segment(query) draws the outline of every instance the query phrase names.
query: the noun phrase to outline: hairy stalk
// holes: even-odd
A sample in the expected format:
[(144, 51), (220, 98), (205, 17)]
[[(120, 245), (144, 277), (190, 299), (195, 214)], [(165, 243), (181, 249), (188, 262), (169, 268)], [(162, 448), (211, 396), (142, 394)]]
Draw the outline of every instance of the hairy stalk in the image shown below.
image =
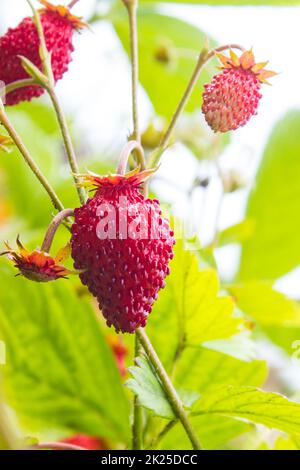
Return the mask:
[(135, 151), (141, 170), (145, 170), (146, 169), (146, 165), (144, 153), (143, 149), (140, 144), (136, 141), (135, 140), (131, 140), (126, 144), (125, 145), (121, 153), (118, 166), (117, 169), (117, 174), (123, 175), (125, 174), (130, 154), (134, 151)]
[(41, 250), (47, 253), (49, 253), (53, 242), (54, 237), (59, 227), (63, 222), (65, 220), (70, 217), (74, 215), (74, 210), (72, 209), (64, 209), (64, 210), (58, 213), (53, 219), (49, 226), (47, 231), (42, 245)]
[(177, 423), (176, 419), (168, 422), (159, 433), (151, 442), (148, 448), (148, 450), (152, 450), (156, 449), (158, 445), (161, 441), (168, 433), (171, 429), (172, 430)]
[(192, 445), (195, 450), (201, 450), (200, 443), (196, 434), (192, 426), (182, 402), (177, 393), (168, 375), (163, 366), (150, 341), (144, 329), (140, 328), (136, 332), (137, 336), (157, 374), (160, 379), (169, 402), (173, 410), (175, 415), (181, 422), (192, 444)]
[(86, 201), (86, 193), (84, 188), (80, 187), (78, 177), (79, 169), (74, 148), (66, 119), (59, 102), (55, 92), (54, 88), (50, 86), (47, 90), (53, 104), (57, 117), (61, 131), (64, 142), (67, 155), (70, 166), (76, 186), (77, 191), (81, 204), (84, 204)]
[(86, 451), (87, 449), (83, 447), (71, 444), (54, 442), (47, 442), (39, 444), (30, 447), (31, 450), (43, 450), (47, 449), (54, 450), (60, 450), (58, 451), (64, 450), (68, 450), (73, 451), (77, 450), (82, 451), (82, 450)]
[(138, 0), (123, 0), (128, 12), (129, 19), (130, 35), (130, 39), (132, 71), (132, 102), (133, 124), (134, 129), (133, 134), (133, 139), (140, 142), (139, 116), (138, 113), (138, 77), (139, 73), (138, 66), (138, 43), (137, 20), (137, 14)]
[(48, 193), (55, 208), (59, 211), (65, 210), (61, 202), (56, 193), (47, 179), (41, 171), (31, 156), (30, 153), (17, 132), (14, 128), (8, 117), (5, 112), (4, 107), (0, 105), (0, 120), (2, 124), (5, 128), (17, 147), (24, 159), (27, 164)]
[[(143, 411), (138, 398), (135, 394), (134, 401), (133, 419), (132, 432), (132, 450), (143, 450)], [(139, 357), (142, 353), (142, 349), (137, 334), (135, 337), (135, 358)]]
[(204, 66), (217, 52), (221, 52), (230, 49), (238, 49), (244, 51), (245, 49), (241, 46), (237, 44), (228, 44), (219, 47), (208, 52), (205, 48), (200, 54), (197, 63), (187, 87), (184, 93), (172, 118), (170, 124), (165, 133), (163, 137), (157, 150), (153, 154), (150, 160), (150, 167), (155, 166), (158, 162), (162, 154), (166, 149), (169, 143), (172, 134), (176, 124), (187, 103), (198, 80), (201, 72)]
[(76, 2), (77, 4), (79, 0), (73, 0), (68, 4), (68, 8), (71, 9), (74, 5), (75, 7)]
[(31, 0), (27, 0), (33, 11), (35, 24), (36, 26), (40, 42), (40, 55), (43, 67), (43, 71), (47, 79), (43, 85), (47, 91), (51, 99), (54, 109), (56, 113), (65, 146), (66, 152), (76, 186), (77, 191), (81, 204), (84, 204), (86, 200), (86, 193), (84, 189), (78, 185), (78, 179), (79, 169), (74, 148), (66, 119), (55, 92), (55, 85), (52, 68), (51, 59), (51, 55), (47, 48), (43, 27), (39, 13), (32, 5)]
[(14, 91), (21, 88), (28, 86), (41, 86), (32, 78), (27, 78), (29, 79), (18, 80), (7, 85), (3, 88), (1, 90), (1, 97), (4, 102), (5, 100), (5, 96)]

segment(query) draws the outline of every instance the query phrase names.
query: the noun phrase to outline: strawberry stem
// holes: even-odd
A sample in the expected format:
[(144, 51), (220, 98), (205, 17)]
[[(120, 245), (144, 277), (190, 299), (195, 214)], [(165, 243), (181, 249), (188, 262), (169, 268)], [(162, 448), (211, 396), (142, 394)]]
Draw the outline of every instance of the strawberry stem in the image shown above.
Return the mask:
[(181, 422), (192, 445), (194, 450), (201, 450), (201, 446), (197, 436), (193, 428), (186, 411), (180, 398), (161, 362), (150, 341), (144, 329), (138, 327), (136, 334), (140, 342), (156, 372), (163, 386), (164, 390), (169, 402), (173, 409), (175, 415)]
[(14, 128), (8, 117), (5, 112), (4, 106), (0, 102), (0, 121), (5, 128), (17, 147), (24, 159), (27, 164), (40, 182), (47, 192), (55, 208), (59, 211), (64, 210), (64, 207), (53, 188), (39, 168), (31, 156), (30, 153), (17, 132)]
[(68, 9), (71, 9), (74, 5), (75, 7), (76, 2), (77, 4), (79, 0), (72, 0), (68, 5)]
[(198, 59), (197, 63), (187, 87), (184, 93), (172, 118), (169, 126), (160, 143), (159, 147), (154, 151), (150, 160), (150, 167), (155, 166), (158, 162), (162, 154), (166, 149), (170, 141), (171, 136), (176, 124), (186, 105), (199, 78), (201, 72), (204, 66), (210, 59), (214, 57), (215, 53), (230, 49), (238, 49), (242, 51), (246, 51), (243, 47), (237, 44), (228, 44), (219, 47), (215, 49), (208, 51), (204, 48), (201, 52)]
[(48, 253), (50, 253), (50, 252), (54, 237), (59, 227), (65, 219), (66, 219), (74, 215), (74, 210), (72, 209), (64, 209), (64, 210), (58, 213), (53, 219), (49, 226), (44, 239), (41, 249), (41, 251)]
[(86, 200), (86, 193), (83, 187), (79, 186), (79, 180), (77, 176), (80, 172), (71, 136), (69, 130), (66, 118), (63, 112), (56, 94), (53, 86), (49, 86), (47, 90), (52, 102), (58, 121), (61, 131), (70, 167), (72, 171), (74, 180), (79, 198), (81, 204), (85, 204)]
[(140, 168), (142, 171), (146, 169), (146, 165), (144, 153), (143, 149), (140, 144), (136, 141), (134, 140), (130, 140), (124, 147), (121, 153), (118, 166), (117, 169), (117, 174), (123, 175), (125, 174), (130, 154), (134, 151), (136, 151), (137, 158), (140, 166)]
[[(138, 398), (136, 394), (134, 397), (133, 424), (132, 427), (132, 450), (142, 450), (143, 446), (143, 411)], [(141, 345), (137, 335), (135, 335), (135, 358), (137, 358), (141, 355), (142, 351)]]
[(43, 450), (47, 449), (54, 450), (70, 450), (72, 451), (77, 450), (81, 451), (83, 450), (87, 450), (86, 448), (72, 444), (63, 443), (55, 442), (47, 442), (43, 443), (31, 446), (30, 449), (35, 450)]
[(133, 135), (133, 139), (139, 142), (141, 141), (139, 125), (138, 102), (138, 77), (139, 73), (138, 60), (138, 42), (137, 19), (137, 14), (138, 0), (123, 0), (123, 4), (124, 3), (128, 12), (129, 19), (130, 37), (131, 58), (132, 68), (131, 66), (132, 78), (132, 102), (133, 124), (134, 128)]
[(51, 56), (47, 48), (43, 27), (39, 12), (35, 9), (30, 0), (27, 0), (32, 9), (34, 15), (34, 19), (40, 42), (40, 57), (42, 61), (44, 74), (47, 76), (49, 83), (43, 85), (47, 91), (51, 99), (54, 109), (56, 113), (65, 146), (66, 152), (76, 186), (76, 188), (81, 204), (84, 204), (86, 200), (86, 193), (84, 189), (78, 185), (78, 180), (76, 175), (79, 174), (79, 169), (73, 144), (66, 119), (55, 92), (55, 83), (52, 69)]
[(18, 80), (7, 85), (1, 90), (1, 96), (4, 101), (5, 97), (5, 96), (14, 91), (21, 88), (29, 86), (41, 86), (32, 78), (27, 78), (29, 79)]

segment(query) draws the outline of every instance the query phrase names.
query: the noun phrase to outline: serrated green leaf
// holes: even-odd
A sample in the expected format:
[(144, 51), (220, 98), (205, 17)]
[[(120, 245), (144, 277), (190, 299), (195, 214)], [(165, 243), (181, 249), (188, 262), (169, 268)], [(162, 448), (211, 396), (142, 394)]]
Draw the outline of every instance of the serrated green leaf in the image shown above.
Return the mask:
[(176, 366), (175, 383), (177, 387), (184, 386), (188, 389), (195, 390), (201, 394), (212, 391), (217, 387), (221, 385), (237, 385), (260, 386), (264, 383), (267, 375), (267, 369), (265, 361), (256, 361), (246, 362), (228, 356), (219, 352), (211, 351), (204, 349), (195, 349), (189, 348), (183, 353)]
[[(196, 431), (201, 443), (202, 448), (205, 450), (212, 450), (221, 449), (229, 441), (242, 434), (246, 433), (252, 429), (251, 425), (231, 418), (224, 418), (221, 416), (210, 416), (206, 415), (191, 418), (193, 426)], [(192, 450), (191, 444), (187, 437), (185, 432), (182, 427), (181, 423), (178, 423), (170, 432), (169, 431), (159, 444), (158, 449), (167, 450)]]
[[(206, 35), (196, 27), (179, 19), (162, 15), (146, 9), (140, 9), (138, 17), (140, 81), (148, 94), (157, 114), (168, 118), (172, 116), (189, 82), (192, 72), (196, 65), (197, 59), (206, 39)], [(186, 111), (192, 111), (201, 107), (201, 92), (203, 84), (209, 80), (212, 73), (216, 70), (212, 61), (204, 70), (197, 86), (186, 107)], [(129, 44), (128, 21), (126, 14), (121, 11), (113, 19), (113, 25), (126, 51), (130, 52)], [(210, 46), (214, 46), (213, 40)]]
[[(126, 382), (127, 387), (137, 395), (142, 406), (151, 411), (157, 416), (168, 419), (172, 419), (176, 418), (172, 408), (167, 398), (162, 385), (160, 381), (146, 357), (141, 357), (136, 359), (137, 366), (130, 367), (130, 372), (133, 377)], [(184, 391), (178, 391), (178, 392), (186, 407), (190, 408), (195, 401), (199, 398), (199, 394), (195, 392)]]
[(235, 335), (230, 338), (222, 340), (215, 340), (206, 342), (202, 344), (202, 347), (215, 351), (220, 352), (240, 360), (245, 361), (249, 361), (256, 358), (256, 348), (254, 340), (251, 337), (251, 333), (248, 329), (239, 334)]
[(199, 270), (197, 253), (185, 250), (182, 241), (178, 240), (175, 249), (175, 255), (171, 265), (171, 274), (167, 280), (167, 284), (165, 290), (161, 292), (158, 300), (154, 306), (153, 311), (149, 319), (147, 330), (156, 350), (165, 365), (169, 370), (179, 345), (183, 340), (186, 345), (198, 346), (208, 341), (227, 338), (233, 336), (241, 331), (242, 319), (233, 316), (233, 301), (228, 297), (219, 295), (219, 283), (216, 271), (212, 269)]
[(243, 244), (240, 269), (238, 277), (241, 280), (251, 280), (255, 279), (268, 280), (273, 280), (285, 274), (300, 264), (299, 236), (300, 224), (298, 215), (300, 211), (300, 187), (298, 183), (300, 176), (300, 142), (298, 135), (300, 124), (300, 111), (290, 111), (275, 127), (265, 150), (252, 193), (250, 194), (246, 217), (255, 220), (255, 234)]
[(234, 297), (239, 308), (245, 313), (249, 315), (262, 325), (296, 326), (300, 326), (300, 305), (296, 302), (288, 298), (283, 294), (275, 290), (272, 285), (264, 282), (252, 281), (254, 282), (247, 282), (243, 284), (230, 286), (228, 290)]
[(237, 418), (238, 419), (244, 419), (251, 422), (264, 425), (272, 429), (273, 428), (289, 433), (300, 434), (300, 404), (292, 401), (279, 394), (265, 392), (252, 387), (245, 387), (225, 386), (203, 395), (197, 403), (193, 412), (196, 415), (217, 415)]
[(116, 441), (126, 443), (129, 437), (129, 407), (113, 355), (102, 333), (94, 312), (86, 299), (77, 297), (70, 281), (64, 280), (46, 285), (34, 283), (20, 277), (14, 279), (12, 270), (1, 263), (0, 278), (1, 283), (0, 300), (0, 338), (6, 342), (7, 362), (3, 370), (5, 387), (8, 399), (26, 431), (31, 433), (51, 428), (107, 437)]

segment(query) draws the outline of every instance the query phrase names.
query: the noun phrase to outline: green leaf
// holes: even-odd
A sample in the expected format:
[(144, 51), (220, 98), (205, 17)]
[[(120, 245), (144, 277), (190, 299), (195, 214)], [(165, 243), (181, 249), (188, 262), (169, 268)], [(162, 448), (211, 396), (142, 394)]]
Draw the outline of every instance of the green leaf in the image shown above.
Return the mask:
[[(206, 40), (206, 35), (196, 27), (179, 19), (162, 15), (146, 9), (141, 9), (138, 15), (140, 81), (148, 94), (157, 114), (168, 118), (172, 116), (187, 86), (194, 68), (195, 68), (198, 56)], [(186, 107), (186, 111), (192, 111), (201, 107), (201, 91), (203, 84), (209, 80), (211, 75), (215, 70), (215, 64), (211, 61), (203, 71), (199, 82)], [(121, 11), (113, 19), (113, 25), (125, 49), (129, 53), (129, 43), (128, 22), (127, 15)], [(214, 46), (212, 40), (210, 46)]]
[(299, 436), (279, 436), (274, 444), (273, 450), (300, 450), (300, 440)]
[[(217, 416), (206, 415), (202, 416), (192, 417), (192, 422), (193, 426), (196, 431), (201, 443), (202, 448), (206, 450), (216, 450), (221, 448), (229, 441), (240, 435), (249, 431), (252, 429), (251, 425), (234, 419)], [(187, 437), (185, 432), (182, 427), (181, 423), (178, 423), (170, 432), (169, 431), (159, 444), (158, 449), (169, 450), (192, 450), (191, 444)]]
[[(137, 395), (142, 406), (153, 412), (157, 416), (168, 419), (175, 419), (176, 417), (163, 389), (162, 385), (160, 381), (146, 357), (136, 358), (137, 366), (130, 367), (130, 371), (133, 377), (126, 382), (127, 387)], [(190, 408), (192, 405), (199, 397), (198, 393), (194, 392), (183, 391), (178, 393), (187, 408)]]
[[(148, 331), (155, 348), (166, 367), (170, 367), (179, 345), (183, 342), (187, 345), (199, 346), (208, 341), (228, 338), (240, 332), (242, 322), (241, 318), (233, 317), (233, 301), (228, 297), (219, 295), (219, 282), (216, 271), (212, 269), (207, 269), (200, 271), (196, 253), (184, 250), (183, 243), (178, 239), (175, 249), (175, 255), (171, 265), (171, 274), (167, 280), (167, 284), (165, 290), (161, 292), (158, 300), (149, 319)], [(166, 333), (168, 333), (168, 339), (166, 342)]]
[(275, 290), (270, 284), (256, 281), (248, 282), (243, 284), (230, 286), (228, 290), (234, 297), (239, 308), (245, 313), (249, 315), (261, 324), (266, 325), (293, 326), (300, 326), (300, 305), (296, 302), (288, 298), (283, 294)]
[(281, 395), (274, 393), (268, 393), (252, 387), (245, 387), (225, 386), (203, 395), (196, 405), (193, 413), (196, 415), (217, 415), (237, 418), (264, 425), (270, 428), (274, 428), (289, 433), (300, 434), (300, 404), (292, 401)]
[(188, 389), (195, 390), (201, 394), (212, 391), (217, 387), (221, 385), (234, 385), (261, 386), (265, 381), (267, 374), (266, 362), (257, 360), (249, 362), (243, 361), (230, 357), (219, 352), (211, 351), (202, 348), (198, 349), (188, 348), (182, 355), (178, 361), (176, 367), (175, 384), (178, 388), (183, 386)]
[(247, 211), (247, 218), (255, 220), (256, 228), (255, 234), (243, 244), (240, 270), (238, 278), (242, 280), (251, 280), (255, 279), (272, 280), (285, 274), (300, 264), (299, 236), (300, 222), (298, 215), (300, 211), (300, 161), (299, 157), (300, 151), (300, 142), (298, 135), (300, 124), (300, 111), (291, 111), (277, 124), (266, 147), (260, 167), (256, 178), (256, 182), (249, 199)]
[(220, 232), (218, 238), (218, 246), (225, 246), (231, 244), (239, 244), (244, 242), (250, 238), (255, 232), (255, 221), (251, 219), (246, 219), (241, 222), (225, 229)]
[(129, 407), (113, 355), (102, 333), (97, 318), (88, 301), (76, 296), (71, 281), (63, 280), (47, 284), (39, 284), (28, 281), (22, 277), (14, 278), (12, 270), (2, 264), (0, 272), (1, 289), (0, 294), (0, 338), (6, 342), (7, 362), (3, 371), (5, 388), (9, 402), (16, 412), (25, 430), (34, 434), (52, 428), (100, 436), (126, 443), (129, 436)]
[(205, 342), (202, 346), (208, 349), (226, 354), (230, 356), (244, 361), (248, 361), (256, 357), (255, 348), (255, 343), (251, 337), (251, 333), (248, 329), (242, 332), (227, 339), (221, 340), (216, 340)]

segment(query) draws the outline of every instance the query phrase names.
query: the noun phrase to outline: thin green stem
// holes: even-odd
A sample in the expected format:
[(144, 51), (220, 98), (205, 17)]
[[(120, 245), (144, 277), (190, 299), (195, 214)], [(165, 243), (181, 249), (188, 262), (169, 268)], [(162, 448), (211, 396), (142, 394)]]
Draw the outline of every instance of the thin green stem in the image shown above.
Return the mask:
[[(135, 394), (134, 401), (133, 419), (132, 432), (132, 450), (143, 450), (143, 411), (138, 398)], [(139, 357), (142, 352), (140, 343), (136, 334), (135, 339), (135, 358)]]
[(166, 149), (170, 141), (170, 139), (176, 124), (187, 103), (198, 80), (201, 72), (205, 64), (214, 56), (216, 52), (221, 52), (230, 49), (238, 49), (244, 51), (245, 49), (241, 46), (237, 44), (230, 44), (222, 46), (208, 52), (205, 48), (200, 54), (197, 63), (187, 87), (179, 103), (171, 120), (170, 124), (165, 133), (163, 137), (157, 150), (153, 154), (150, 160), (150, 167), (155, 166), (158, 162), (162, 154)]
[(32, 0), (27, 0), (27, 1), (31, 8), (33, 13), (34, 22), (37, 30), (40, 42), (40, 47), (39, 52), (42, 63), (42, 69), (44, 73), (47, 77), (52, 87), (54, 84), (54, 80), (51, 61), (51, 54), (49, 54), (46, 44), (46, 42), (43, 27), (40, 16), (39, 12), (35, 9), (31, 1)]
[(168, 433), (171, 429), (173, 429), (177, 422), (176, 420), (172, 420), (174, 421), (169, 421), (168, 423), (151, 442), (149, 448), (148, 447), (149, 450), (156, 449), (158, 445), (161, 441)]
[(140, 133), (139, 125), (138, 102), (138, 84), (139, 78), (138, 55), (138, 42), (137, 19), (137, 14), (138, 0), (123, 0), (128, 12), (129, 19), (130, 35), (131, 61), (132, 65), (131, 69), (132, 75), (132, 102), (133, 124), (134, 129), (133, 132), (133, 139), (139, 142), (141, 138)]
[(55, 92), (55, 85), (52, 68), (51, 55), (47, 48), (43, 27), (39, 13), (32, 5), (31, 0), (27, 0), (32, 9), (34, 15), (34, 19), (40, 42), (40, 55), (43, 67), (43, 71), (47, 78), (47, 83), (43, 84), (44, 87), (47, 91), (50, 97), (56, 113), (64, 142), (67, 155), (72, 172), (78, 194), (81, 204), (84, 204), (86, 200), (86, 193), (84, 189), (78, 185), (79, 181), (78, 180), (79, 168), (77, 162), (76, 156), (66, 119)]
[(47, 253), (49, 253), (53, 242), (54, 237), (60, 225), (68, 218), (74, 215), (74, 210), (72, 209), (65, 209), (57, 214), (53, 219), (49, 226), (47, 231), (42, 245), (41, 250)]
[(181, 422), (191, 442), (194, 449), (197, 450), (201, 450), (201, 446), (197, 436), (193, 428), (185, 409), (179, 396), (162, 364), (149, 339), (144, 329), (140, 328), (136, 330), (136, 334), (147, 355), (157, 374), (160, 379), (169, 402), (173, 410), (175, 415)]
[(142, 147), (141, 146), (137, 141), (133, 140), (130, 140), (124, 147), (121, 153), (118, 166), (117, 169), (117, 174), (124, 175), (126, 171), (126, 169), (128, 162), (129, 157), (132, 152), (135, 151), (137, 156), (138, 162), (142, 171), (146, 169), (146, 165), (144, 152)]
[(27, 78), (29, 79), (18, 80), (7, 85), (1, 90), (1, 96), (2, 100), (4, 100), (6, 95), (18, 89), (29, 86), (41, 86), (32, 78)]
[(30, 447), (31, 450), (47, 450), (45, 449), (54, 450), (59, 450), (59, 451), (63, 450), (67, 451), (68, 450), (72, 451), (77, 450), (82, 451), (86, 451), (87, 449), (83, 447), (71, 444), (55, 442), (44, 442), (46, 443), (37, 444), (33, 446)]
[(78, 180), (79, 169), (74, 148), (66, 119), (59, 102), (56, 94), (54, 88), (50, 86), (47, 90), (48, 92), (54, 107), (59, 124), (64, 142), (67, 156), (72, 172), (78, 194), (81, 204), (84, 204), (86, 201), (86, 194), (85, 189), (79, 186), (79, 178)]
[(0, 120), (2, 124), (5, 128), (17, 147), (23, 157), (25, 161), (49, 195), (54, 206), (58, 211), (62, 211), (64, 208), (54, 189), (52, 187), (31, 156), (30, 153), (17, 132), (14, 128), (7, 115), (6, 114), (3, 106), (0, 106)]

